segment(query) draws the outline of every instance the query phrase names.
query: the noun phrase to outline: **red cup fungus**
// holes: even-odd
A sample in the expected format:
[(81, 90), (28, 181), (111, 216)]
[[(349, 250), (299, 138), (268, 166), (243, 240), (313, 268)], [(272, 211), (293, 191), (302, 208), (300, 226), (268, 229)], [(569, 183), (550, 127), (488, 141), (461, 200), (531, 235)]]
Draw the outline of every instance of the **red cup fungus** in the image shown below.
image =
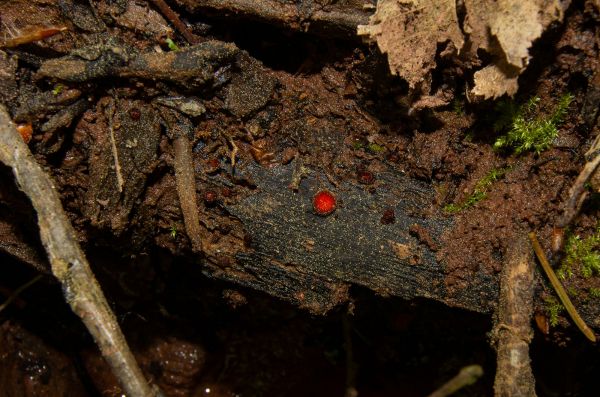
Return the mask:
[(313, 206), (315, 213), (319, 215), (324, 216), (328, 215), (335, 211), (336, 207), (336, 199), (334, 195), (330, 192), (326, 190), (322, 190), (317, 193), (313, 198)]

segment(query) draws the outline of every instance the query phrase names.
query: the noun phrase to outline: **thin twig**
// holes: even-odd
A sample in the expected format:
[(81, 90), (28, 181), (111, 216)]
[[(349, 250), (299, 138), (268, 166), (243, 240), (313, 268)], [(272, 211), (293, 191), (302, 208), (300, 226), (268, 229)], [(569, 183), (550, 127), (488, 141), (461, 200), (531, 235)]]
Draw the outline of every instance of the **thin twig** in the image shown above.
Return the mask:
[(0, 105), (0, 161), (11, 167), (20, 188), (29, 198), (37, 213), (40, 236), (49, 258), (53, 274), (61, 282), (66, 300), (74, 311), (83, 321), (99, 347), (101, 352), (129, 397), (145, 397), (158, 396), (160, 392), (151, 388), (146, 381), (129, 348), (114, 316), (101, 290), (77, 241), (76, 233), (63, 210), (57, 190), (50, 178), (37, 163), (15, 128), (4, 106)]
[(116, 104), (116, 100), (112, 100), (110, 104), (109, 115), (109, 134), (111, 145), (111, 149), (114, 161), (115, 169), (116, 176), (119, 193), (122, 193), (123, 189), (124, 182), (122, 174), (121, 169), (118, 152), (115, 139), (114, 129), (114, 120)]
[(173, 137), (174, 165), (177, 190), (184, 221), (186, 232), (191, 242), (192, 249), (197, 252), (204, 252), (206, 248), (203, 243), (205, 239), (204, 232), (200, 225), (199, 214), (196, 195), (196, 187), (191, 145), (188, 135), (192, 129), (191, 123), (176, 112), (161, 105), (161, 114), (163, 119), (166, 123), (169, 130), (169, 134)]
[(38, 281), (44, 276), (40, 274), (40, 275), (35, 276), (35, 277), (19, 287), (10, 295), (2, 305), (0, 305), (0, 313), (25, 290), (34, 284)]
[(529, 235), (533, 248), (543, 269), (544, 270), (567, 312), (577, 326), (590, 341), (595, 342), (596, 338), (594, 333), (580, 316), (571, 301), (568, 295), (549, 263), (537, 238), (535, 233), (531, 232)]
[(577, 215), (583, 201), (583, 196), (585, 188), (585, 184), (594, 173), (600, 164), (600, 153), (597, 152), (600, 150), (600, 134), (596, 139), (587, 153), (588, 160), (582, 170), (569, 190), (569, 195), (563, 206), (563, 213), (557, 221), (556, 227), (561, 228), (567, 227)]
[(179, 17), (164, 0), (151, 0), (152, 2), (161, 12), (175, 27), (184, 37), (191, 45), (197, 44), (201, 41), (199, 37), (192, 32), (181, 20)]
[(338, 3), (334, 6), (322, 8), (316, 5), (306, 7), (298, 6), (299, 2), (272, 0), (253, 1), (249, 0), (203, 0), (191, 2), (187, 0), (186, 5), (191, 11), (223, 15), (246, 16), (273, 24), (284, 25), (288, 28), (296, 30), (304, 30), (309, 27), (313, 31), (325, 33), (329, 36), (333, 35), (351, 37), (355, 37), (357, 25), (366, 25), (370, 14), (370, 10), (364, 9), (361, 2), (337, 1), (328, 3)]
[(196, 196), (195, 181), (193, 163), (191, 149), (191, 144), (188, 138), (183, 134), (175, 138), (174, 143), (176, 184), (182, 210), (186, 232), (191, 241), (194, 251), (203, 252), (203, 244), (202, 231), (200, 226)]
[(464, 387), (475, 383), (483, 374), (483, 368), (479, 365), (471, 365), (462, 368), (459, 373), (427, 397), (445, 397), (454, 393)]
[(231, 173), (233, 174), (235, 170), (236, 162), (237, 155), (239, 151), (239, 149), (232, 137), (227, 137), (227, 138), (232, 148), (232, 149), (230, 153), (231, 169)]

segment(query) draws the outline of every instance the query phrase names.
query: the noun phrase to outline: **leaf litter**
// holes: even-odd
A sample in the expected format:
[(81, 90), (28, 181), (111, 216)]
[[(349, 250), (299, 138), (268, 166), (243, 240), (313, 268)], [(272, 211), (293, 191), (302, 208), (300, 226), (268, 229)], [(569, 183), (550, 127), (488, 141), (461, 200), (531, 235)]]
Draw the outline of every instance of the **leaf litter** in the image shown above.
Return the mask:
[[(534, 42), (555, 22), (562, 22), (565, 8), (571, 3), (554, 0), (535, 0), (523, 2), (519, 0), (467, 0), (463, 2), (426, 0), (383, 0), (378, 2), (377, 8), (368, 25), (358, 26), (358, 34), (364, 36), (367, 40), (376, 42), (380, 50), (387, 55), (391, 72), (407, 81), (414, 96), (436, 96), (440, 94), (431, 92), (432, 71), (436, 68), (436, 56), (449, 54), (474, 68), (470, 70), (474, 83), (469, 92), (471, 98), (493, 99), (506, 95), (513, 96), (518, 90), (518, 77), (527, 67), (531, 59), (530, 49)], [(441, 106), (445, 101), (432, 101), (433, 106)], [(465, 15), (462, 25), (458, 15)], [(446, 48), (440, 46), (446, 42)]]

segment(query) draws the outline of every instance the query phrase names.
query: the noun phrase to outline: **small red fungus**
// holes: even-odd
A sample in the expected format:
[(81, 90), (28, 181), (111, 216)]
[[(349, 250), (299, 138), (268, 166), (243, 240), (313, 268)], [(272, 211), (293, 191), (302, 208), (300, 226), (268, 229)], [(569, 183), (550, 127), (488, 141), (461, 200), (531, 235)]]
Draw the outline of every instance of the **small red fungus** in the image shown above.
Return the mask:
[(228, 187), (225, 187), (221, 189), (221, 195), (226, 198), (229, 198), (236, 194), (235, 193), (232, 189)]
[(358, 171), (357, 176), (360, 183), (369, 185), (373, 183), (375, 179), (373, 173), (369, 171), (361, 170), (362, 171)]
[(135, 121), (139, 120), (141, 117), (141, 111), (137, 108), (133, 108), (129, 110), (129, 112), (130, 118)]
[(317, 193), (313, 198), (313, 207), (315, 212), (319, 215), (325, 216), (331, 214), (336, 208), (336, 199), (334, 195), (330, 192), (326, 190), (324, 190)]
[(218, 196), (216, 192), (212, 190), (207, 190), (204, 194), (203, 198), (206, 205), (213, 205), (217, 200)]
[(383, 216), (381, 218), (380, 223), (386, 225), (395, 223), (395, 212), (393, 208), (388, 208), (383, 212)]
[(206, 172), (210, 174), (217, 172), (220, 168), (220, 162), (218, 159), (214, 158), (210, 159), (206, 162)]
[(33, 131), (32, 124), (30, 123), (24, 123), (22, 124), (18, 124), (16, 128), (25, 143), (28, 144), (30, 141), (32, 137)]

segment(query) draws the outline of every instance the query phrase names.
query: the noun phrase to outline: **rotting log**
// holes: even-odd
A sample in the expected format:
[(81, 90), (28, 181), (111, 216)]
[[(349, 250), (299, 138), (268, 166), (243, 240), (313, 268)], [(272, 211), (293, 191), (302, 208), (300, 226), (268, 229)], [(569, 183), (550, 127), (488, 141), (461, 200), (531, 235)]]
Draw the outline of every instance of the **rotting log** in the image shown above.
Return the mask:
[[(321, 315), (350, 299), (350, 287), (357, 285), (370, 289), (383, 296), (397, 296), (408, 300), (422, 298), (438, 301), (448, 305), (490, 315), (498, 309), (500, 275), (479, 270), (474, 272), (464, 288), (447, 288), (444, 258), (438, 255), (442, 235), (453, 227), (452, 217), (442, 213), (434, 202), (435, 192), (432, 186), (389, 169), (377, 176), (381, 184), (373, 191), (369, 192), (359, 185), (344, 183), (334, 189), (325, 183), (325, 175), (313, 174), (302, 181), (297, 192), (287, 188), (295, 169), (293, 164), (267, 169), (254, 164), (240, 167), (245, 177), (251, 179), (256, 186), (254, 193), (236, 205), (228, 206), (227, 210), (241, 221), (248, 235), (251, 251), (240, 253), (224, 268), (214, 262), (210, 256), (203, 264), (208, 275), (265, 292)], [(335, 193), (340, 204), (332, 215), (321, 217), (315, 214), (312, 207), (312, 198), (317, 191), (328, 187)], [(580, 314), (590, 326), (596, 329), (600, 327), (599, 308), (594, 303), (578, 306)], [(381, 224), (384, 211), (394, 209), (395, 223)], [(422, 233), (429, 233), (430, 240), (409, 232), (415, 225), (421, 226)], [(520, 251), (521, 255), (527, 252), (528, 246)]]
[[(208, 260), (207, 272), (211, 275), (262, 291), (318, 313), (323, 313), (349, 299), (349, 288), (353, 285), (360, 285), (385, 296), (398, 296), (406, 299), (427, 298), (479, 312), (491, 312), (495, 306), (498, 291), (495, 276), (477, 273), (470, 282), (470, 287), (451, 294), (446, 287), (444, 264), (436, 258), (440, 235), (452, 225), (451, 220), (441, 213), (433, 203), (435, 195), (432, 186), (389, 170), (378, 175), (379, 184), (373, 193), (359, 186), (344, 183), (332, 190), (338, 201), (338, 207), (333, 214), (323, 217), (315, 214), (312, 207), (312, 196), (324, 187), (324, 175), (313, 174), (302, 181), (297, 192), (287, 188), (293, 177), (294, 163), (269, 169), (252, 164), (240, 167), (245, 177), (250, 179), (256, 186), (255, 192), (237, 204), (227, 207), (228, 212), (240, 220), (249, 236), (251, 252), (241, 252), (225, 268)], [(395, 223), (382, 224), (383, 213), (391, 209), (395, 212)], [(412, 234), (408, 231), (416, 224), (429, 238)]]
[[(362, 286), (384, 296), (397, 296), (406, 299), (424, 298), (482, 313), (491, 313), (495, 308), (498, 291), (496, 275), (479, 272), (470, 279), (468, 288), (449, 290), (445, 282), (445, 266), (437, 251), (441, 243), (440, 236), (452, 226), (452, 219), (442, 213), (434, 203), (435, 192), (429, 184), (415, 180), (389, 169), (379, 174), (377, 188), (369, 192), (362, 186), (344, 182), (335, 188), (327, 184), (325, 176), (315, 172), (303, 179), (297, 192), (289, 188), (296, 167), (293, 163), (268, 169), (254, 163), (241, 163), (236, 168), (236, 174), (252, 182), (255, 186), (251, 194), (232, 205), (226, 205), (225, 210), (240, 221), (246, 233), (245, 241), (238, 244), (246, 246), (223, 259), (222, 245), (217, 244), (215, 250), (195, 255), (195, 259), (209, 277), (225, 280), (260, 291), (289, 302), (317, 314), (322, 314), (349, 300), (351, 286)], [(312, 207), (313, 194), (327, 187), (336, 195), (338, 207), (334, 213), (323, 217), (315, 214)], [(0, 247), (2, 251), (30, 263), (39, 257), (30, 246), (19, 241)], [(395, 219), (393, 223), (381, 222), (385, 212), (394, 211)], [(225, 175), (214, 177), (225, 184), (230, 183)], [(420, 236), (409, 231), (417, 226), (423, 231)]]
[[(476, 270), (465, 288), (447, 288), (445, 264), (435, 248), (442, 243), (440, 236), (452, 227), (452, 218), (443, 214), (433, 202), (435, 191), (431, 185), (411, 179), (391, 168), (378, 174), (378, 183), (373, 194), (354, 184), (342, 182), (334, 190), (340, 205), (336, 212), (326, 218), (313, 214), (311, 204), (312, 196), (327, 184), (325, 175), (315, 173), (302, 180), (297, 192), (289, 189), (296, 163), (265, 169), (255, 164), (238, 164), (235, 174), (244, 173), (253, 184), (252, 192), (239, 202), (226, 205), (225, 209), (239, 220), (248, 238), (247, 249), (240, 249), (224, 260), (214, 252), (194, 256), (208, 275), (262, 291), (318, 313), (323, 313), (348, 300), (352, 285), (365, 287), (383, 295), (402, 297), (406, 299), (426, 298), (474, 311), (490, 314), (495, 309), (498, 295), (498, 275)], [(207, 42), (177, 52), (130, 54), (129, 63), (118, 57), (124, 53), (107, 47), (99, 59), (121, 59), (126, 65), (87, 60), (71, 55), (45, 61), (36, 76), (76, 82), (117, 76), (169, 81), (181, 87), (202, 86), (213, 80), (220, 68), (233, 62), (240, 52), (234, 45), (219, 42)], [(365, 23), (370, 11), (361, 7), (363, 2), (341, 1), (328, 6), (312, 6), (313, 2), (254, 1), (236, 0), (221, 1), (177, 0), (194, 11), (210, 10), (221, 15), (226, 11), (276, 24), (311, 30), (324, 21), (322, 26), (343, 32), (353, 32), (356, 24)], [(247, 76), (262, 75), (257, 67), (249, 74), (234, 75), (226, 93), (226, 109), (238, 117), (246, 117), (261, 108), (271, 97), (275, 83)], [(302, 128), (310, 119), (298, 116), (291, 127), (277, 133), (291, 136), (307, 153), (318, 140)], [(343, 138), (331, 138), (340, 125), (333, 122), (341, 113), (331, 112), (331, 117), (323, 117), (324, 135), (334, 143), (316, 149), (325, 153), (341, 146)], [(0, 249), (33, 264), (35, 254), (19, 241), (2, 241)], [(589, 305), (580, 310), (584, 318), (594, 327), (600, 327), (599, 308)], [(94, 210), (107, 202), (96, 195), (93, 190), (88, 190)], [(395, 223), (380, 222), (384, 212), (392, 208), (395, 214)], [(123, 137), (116, 137), (126, 148), (130, 129), (124, 122)], [(247, 93), (260, 100), (248, 107)], [(110, 185), (92, 179), (91, 183), (110, 190)], [(145, 113), (142, 108), (141, 120), (156, 118)], [(427, 234), (410, 234), (415, 227)], [(196, 181), (206, 177), (200, 172), (195, 175)], [(168, 68), (175, 63), (181, 65), (180, 69)], [(331, 101), (330, 97), (322, 97), (321, 103)], [(223, 187), (232, 182), (223, 177)], [(291, 120), (282, 118), (288, 128)], [(99, 164), (90, 161), (91, 168)], [(256, 89), (268, 86), (263, 92)], [(74, 73), (79, 69), (87, 73)]]
[[(478, 271), (473, 273), (465, 288), (447, 288), (444, 258), (437, 251), (443, 243), (441, 236), (453, 227), (452, 217), (442, 213), (434, 202), (435, 192), (431, 185), (411, 178), (390, 168), (378, 174), (378, 186), (370, 192), (360, 185), (344, 182), (335, 188), (329, 185), (325, 176), (315, 171), (301, 181), (297, 192), (288, 187), (294, 177), (295, 163), (268, 168), (249, 162), (242, 162), (236, 166), (236, 175), (253, 185), (250, 195), (223, 208), (241, 223), (247, 236), (238, 245), (247, 247), (231, 254), (220, 251), (222, 245), (216, 243), (217, 250), (195, 255), (195, 260), (208, 277), (219, 279), (266, 293), (317, 314), (322, 314), (351, 299), (351, 287), (361, 286), (384, 296), (396, 296), (409, 300), (423, 298), (480, 313), (490, 314), (497, 310), (499, 275)], [(43, 255), (28, 243), (28, 237), (13, 233), (14, 240), (0, 242), (0, 251), (43, 269)], [(339, 206), (333, 214), (323, 217), (316, 215), (311, 207), (314, 193), (325, 188), (335, 192)], [(578, 306), (579, 313), (591, 327), (598, 329), (600, 325), (599, 309), (595, 304)], [(212, 177), (212, 184), (227, 186), (231, 183), (225, 173)], [(384, 212), (394, 210), (395, 223), (381, 223)], [(11, 218), (0, 214), (5, 228), (18, 230)], [(411, 233), (415, 225), (421, 226), (422, 234)], [(219, 254), (227, 254), (226, 261)]]

